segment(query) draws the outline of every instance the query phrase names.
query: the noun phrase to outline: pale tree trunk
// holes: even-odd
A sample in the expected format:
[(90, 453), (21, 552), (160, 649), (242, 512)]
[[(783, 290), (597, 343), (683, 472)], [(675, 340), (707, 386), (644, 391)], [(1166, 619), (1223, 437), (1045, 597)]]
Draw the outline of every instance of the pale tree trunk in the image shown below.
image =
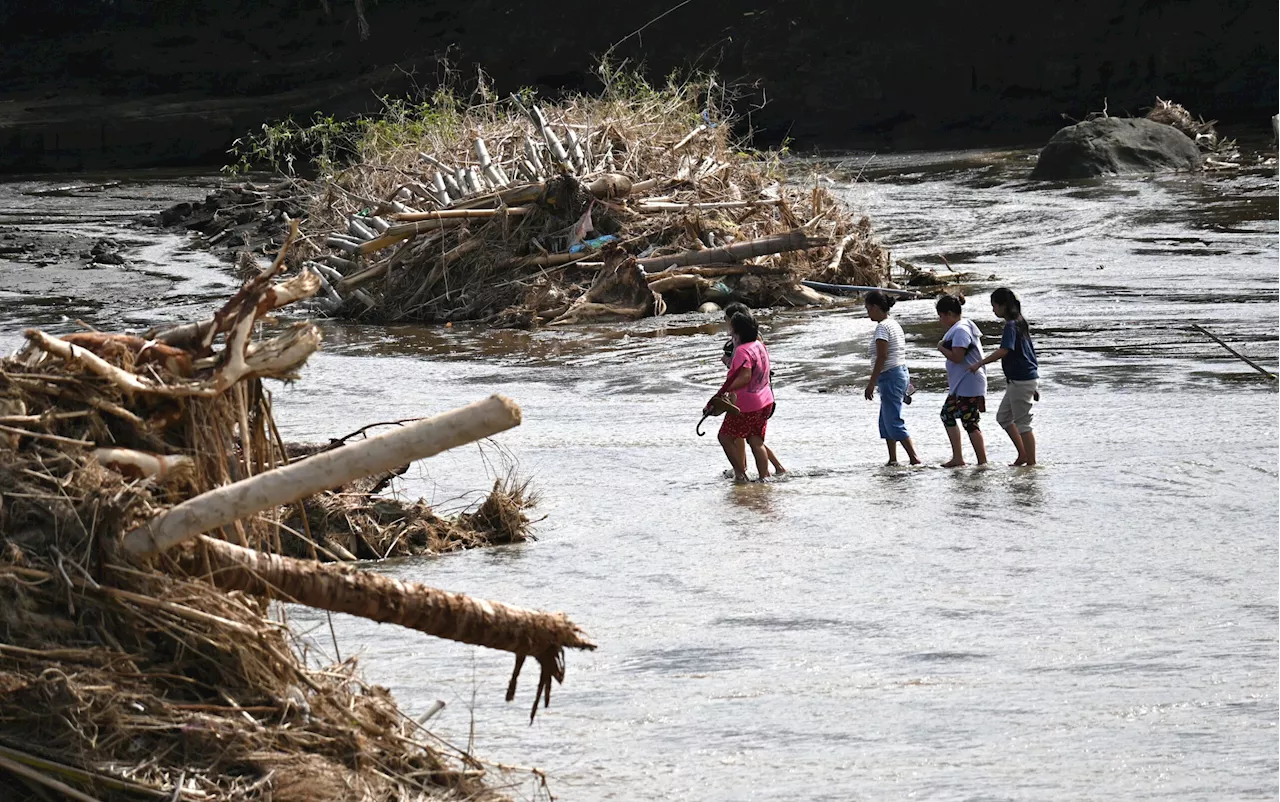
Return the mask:
[(508, 398), (497, 396), (354, 443), (206, 492), (174, 507), (124, 536), (124, 549), (134, 556), (150, 556), (191, 538), (242, 519), (345, 484), (359, 478), (372, 475), (488, 437), (520, 424), (520, 408)]

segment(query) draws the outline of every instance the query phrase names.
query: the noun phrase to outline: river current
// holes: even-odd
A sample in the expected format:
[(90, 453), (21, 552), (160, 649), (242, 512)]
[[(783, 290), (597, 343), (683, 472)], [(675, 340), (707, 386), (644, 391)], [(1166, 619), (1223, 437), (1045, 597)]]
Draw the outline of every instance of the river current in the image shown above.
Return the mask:
[[(779, 404), (768, 438), (793, 477), (771, 485), (731, 485), (714, 436), (694, 436), (700, 406), (723, 377), (714, 316), (688, 315), (614, 326), (528, 332), (325, 324), (326, 344), (295, 385), (274, 390), (285, 438), (319, 441), (371, 422), (437, 413), (500, 391), (521, 403), (525, 423), (487, 446), (463, 448), (414, 466), (399, 492), (459, 509), (512, 467), (540, 493), (535, 543), (385, 564), (378, 570), (468, 594), (567, 613), (601, 645), (597, 652), (568, 654), (566, 681), (530, 727), (531, 671), (514, 704), (502, 701), (512, 662), (504, 655), (339, 615), (332, 619), (341, 656), (359, 655), (368, 680), (388, 686), (411, 714), (447, 703), (430, 725), (439, 736), (488, 760), (541, 768), (558, 800), (927, 800), (1274, 799), (1277, 791), (1278, 398), (1274, 384), (1189, 327), (1198, 322), (1274, 372), (1277, 366), (1277, 188), (1274, 167), (1232, 175), (1129, 178), (1061, 185), (1027, 181), (1031, 152), (902, 155), (810, 165), (872, 222), (896, 258), (979, 273), (966, 309), (994, 343), (999, 331), (985, 294), (1003, 284), (1019, 292), (1040, 353), (1042, 402), (1035, 408), (1040, 467), (1007, 469), (1014, 450), (993, 420), (1002, 382), (993, 370), (991, 413), (984, 420), (992, 469), (886, 468), (873, 405), (862, 398), (872, 324), (858, 307), (762, 313)], [(221, 268), (168, 235), (147, 239), (142, 278), (128, 290), (89, 290), (53, 256), (48, 276), (0, 260), (0, 347), (14, 348), (26, 324), (67, 331), (73, 317), (111, 329), (191, 316), (233, 286)], [(935, 466), (949, 455), (938, 413), (946, 386), (931, 300), (899, 303), (917, 393), (905, 419), (924, 458)], [(79, 231), (109, 230), (109, 212), (160, 207), (159, 197), (198, 197), (198, 187), (157, 188), (157, 180), (108, 192), (72, 221)], [(297, 608), (290, 618), (324, 652), (334, 652), (325, 616)], [(12, 206), (24, 185), (0, 186), (0, 225), (43, 226)], [(527, 773), (507, 775), (517, 798), (548, 796)]]

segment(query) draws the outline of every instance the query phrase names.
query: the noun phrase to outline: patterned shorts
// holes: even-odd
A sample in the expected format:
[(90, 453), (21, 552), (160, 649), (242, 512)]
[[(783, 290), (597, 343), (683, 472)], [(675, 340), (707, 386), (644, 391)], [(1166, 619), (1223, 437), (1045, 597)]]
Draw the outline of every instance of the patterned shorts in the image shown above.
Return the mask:
[(747, 439), (753, 436), (765, 437), (768, 421), (772, 411), (771, 406), (757, 411), (735, 414), (731, 412), (727, 414), (720, 428), (720, 433), (733, 438)]
[(966, 432), (978, 431), (980, 427), (980, 409), (984, 402), (983, 397), (969, 397), (948, 395), (942, 408), (940, 416), (943, 423), (948, 428), (956, 426), (957, 420), (962, 424)]

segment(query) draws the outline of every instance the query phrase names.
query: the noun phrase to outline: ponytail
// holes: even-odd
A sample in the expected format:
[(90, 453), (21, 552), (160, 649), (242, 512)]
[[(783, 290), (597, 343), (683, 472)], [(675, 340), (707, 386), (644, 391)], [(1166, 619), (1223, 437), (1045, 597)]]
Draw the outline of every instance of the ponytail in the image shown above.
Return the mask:
[(1006, 314), (1006, 319), (1014, 322), (1019, 332), (1025, 337), (1030, 338), (1029, 324), (1022, 314), (1020, 301), (1011, 289), (1002, 287), (994, 291), (991, 296), (991, 301), (1000, 307)]

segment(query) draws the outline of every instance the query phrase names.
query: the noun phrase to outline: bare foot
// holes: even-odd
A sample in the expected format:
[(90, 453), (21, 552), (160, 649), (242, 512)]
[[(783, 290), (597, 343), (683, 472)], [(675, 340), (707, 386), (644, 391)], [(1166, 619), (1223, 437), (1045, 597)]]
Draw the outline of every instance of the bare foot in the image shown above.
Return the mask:
[(913, 466), (918, 466), (923, 464), (922, 461), (917, 458), (912, 458), (909, 464)]
[(742, 474), (735, 474), (734, 479), (734, 483), (740, 484), (749, 483), (750, 481), (749, 477), (744, 473)]
[(964, 467), (966, 464), (963, 459), (952, 459), (942, 464), (941, 467), (946, 468), (951, 468)]
[(1022, 459), (1018, 459), (1011, 463), (1010, 462), (1010, 467), (1023, 467), (1028, 464)]
[(895, 467), (899, 465), (899, 462), (896, 460), (890, 460), (886, 462), (886, 467)]

